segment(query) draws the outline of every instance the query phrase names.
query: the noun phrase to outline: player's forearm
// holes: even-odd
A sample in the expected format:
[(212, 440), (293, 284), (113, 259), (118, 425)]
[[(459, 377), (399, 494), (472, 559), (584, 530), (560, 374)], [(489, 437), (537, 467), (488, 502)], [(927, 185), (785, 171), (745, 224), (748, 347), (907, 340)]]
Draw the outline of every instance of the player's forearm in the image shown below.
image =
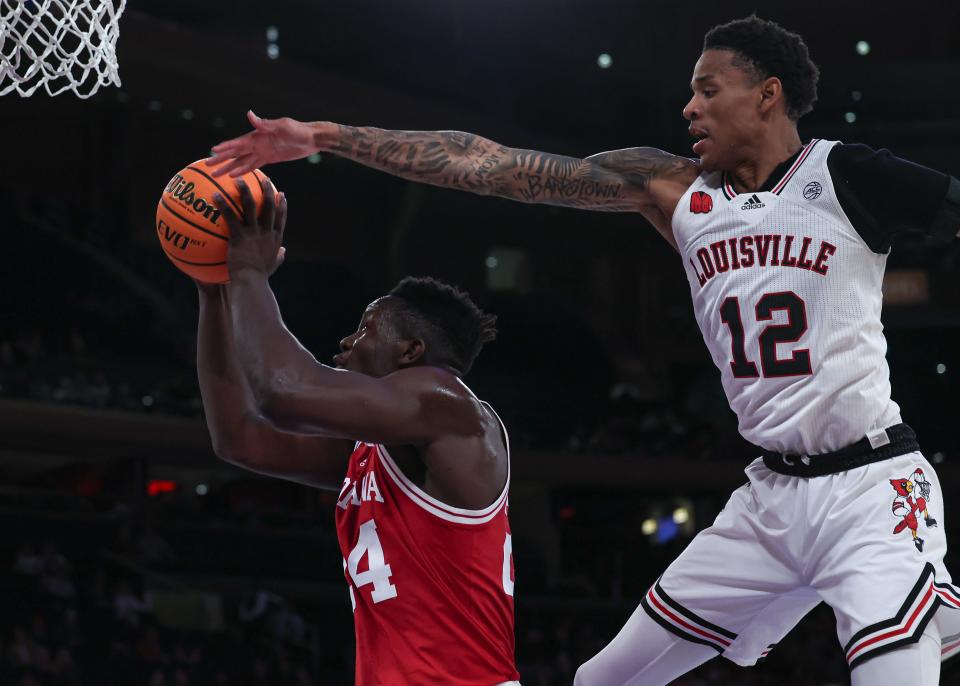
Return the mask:
[(283, 417), (275, 416), (275, 401), (286, 389), (297, 388), (308, 376), (314, 383), (324, 372), (334, 375), (335, 371), (319, 363), (285, 326), (276, 300), (265, 275), (247, 269), (233, 275), (229, 286), (231, 319), (234, 338), (237, 344), (238, 360), (251, 391), (257, 408), (267, 419), (284, 424)]
[(197, 344), (197, 368), (199, 385), (208, 428), (215, 451), (220, 456), (225, 458), (236, 453), (243, 436), (243, 428), (255, 407), (234, 350), (229, 308), (223, 289), (200, 290), (200, 311)]
[(629, 184), (619, 175), (588, 161), (573, 157), (506, 147), (481, 136), (457, 131), (393, 131), (370, 127), (354, 127), (324, 122), (314, 124), (314, 140), (319, 150), (328, 151), (376, 169), (407, 179), (484, 195), (492, 195), (518, 201), (613, 211), (631, 208)]

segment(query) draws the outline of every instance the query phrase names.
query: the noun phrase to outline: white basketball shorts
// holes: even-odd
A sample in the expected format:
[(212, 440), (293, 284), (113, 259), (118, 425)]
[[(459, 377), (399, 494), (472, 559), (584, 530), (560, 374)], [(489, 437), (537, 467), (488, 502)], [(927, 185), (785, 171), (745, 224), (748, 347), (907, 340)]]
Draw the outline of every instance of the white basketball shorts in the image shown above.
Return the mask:
[(712, 526), (699, 533), (642, 599), (642, 605), (655, 622), (683, 638), (712, 647), (737, 664), (747, 666), (766, 656), (797, 622), (822, 600), (835, 610), (838, 636), (851, 669), (875, 656), (918, 640), (929, 621), (937, 621), (941, 631), (944, 659), (960, 651), (960, 596), (943, 564), (946, 547), (940, 484), (933, 468), (918, 451), (842, 472), (808, 479), (771, 472), (759, 458), (747, 467), (748, 483), (735, 492)]

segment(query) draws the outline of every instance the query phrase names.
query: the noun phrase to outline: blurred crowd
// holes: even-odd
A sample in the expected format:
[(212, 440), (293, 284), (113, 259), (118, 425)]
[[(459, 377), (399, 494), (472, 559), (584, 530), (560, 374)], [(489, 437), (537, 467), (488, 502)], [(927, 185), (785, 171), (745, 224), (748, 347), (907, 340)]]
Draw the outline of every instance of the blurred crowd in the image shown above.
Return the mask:
[(31, 543), (24, 543), (3, 575), (4, 597), (13, 601), (13, 607), (0, 615), (0, 681), (3, 686), (78, 686), (108, 684), (154, 686), (225, 685), (252, 686), (307, 686), (350, 683), (350, 633), (343, 627), (334, 643), (321, 634), (317, 624), (308, 621), (282, 597), (255, 588), (221, 627), (177, 628), (158, 618), (158, 593), (147, 590), (143, 577), (122, 570), (96, 555), (67, 558), (53, 541), (46, 541), (39, 549)]
[[(215, 512), (185, 511), (150, 503), (146, 517), (124, 508), (78, 513), (44, 513), (32, 508), (5, 508), (0, 520), (5, 530), (18, 532), (0, 545), (0, 686), (345, 686), (352, 684), (354, 656), (352, 616), (328, 511), (296, 519), (246, 507), (230, 506)], [(637, 588), (643, 588), (684, 545), (682, 539), (628, 558), (619, 572), (641, 581), (617, 586), (592, 569), (586, 584), (571, 561), (556, 587), (544, 586), (530, 543), (516, 542), (518, 581), (516, 630), (518, 666), (524, 686), (570, 686), (577, 666), (600, 650), (618, 631), (637, 605)], [(848, 682), (831, 611), (820, 605), (756, 668), (744, 669), (724, 659), (714, 659), (678, 681), (676, 686), (840, 686)], [(960, 665), (947, 664), (942, 683), (960, 677)]]

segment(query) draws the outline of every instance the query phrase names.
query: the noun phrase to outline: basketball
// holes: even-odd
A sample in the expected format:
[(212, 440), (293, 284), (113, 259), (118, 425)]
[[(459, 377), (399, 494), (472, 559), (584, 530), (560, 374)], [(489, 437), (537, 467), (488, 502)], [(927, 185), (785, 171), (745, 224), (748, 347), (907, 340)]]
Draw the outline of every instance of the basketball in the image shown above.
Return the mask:
[[(213, 198), (218, 190), (239, 216), (243, 216), (240, 190), (233, 178), (226, 176), (214, 179), (204, 159), (188, 165), (173, 176), (164, 189), (157, 207), (156, 222), (157, 234), (165, 254), (176, 267), (194, 279), (207, 283), (227, 283), (229, 278), (226, 262), (229, 228)], [(261, 180), (267, 178), (258, 168), (240, 176), (251, 190), (259, 213), (263, 199)]]

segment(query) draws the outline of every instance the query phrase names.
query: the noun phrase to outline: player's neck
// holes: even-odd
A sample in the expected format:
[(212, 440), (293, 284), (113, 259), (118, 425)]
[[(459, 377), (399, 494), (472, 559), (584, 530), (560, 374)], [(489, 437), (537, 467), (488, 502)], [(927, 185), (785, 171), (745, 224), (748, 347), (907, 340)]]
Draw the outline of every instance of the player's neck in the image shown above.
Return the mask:
[(752, 192), (757, 191), (779, 165), (796, 153), (803, 146), (795, 126), (779, 130), (761, 138), (749, 151), (749, 156), (735, 166), (731, 173), (735, 189), (739, 192)]

